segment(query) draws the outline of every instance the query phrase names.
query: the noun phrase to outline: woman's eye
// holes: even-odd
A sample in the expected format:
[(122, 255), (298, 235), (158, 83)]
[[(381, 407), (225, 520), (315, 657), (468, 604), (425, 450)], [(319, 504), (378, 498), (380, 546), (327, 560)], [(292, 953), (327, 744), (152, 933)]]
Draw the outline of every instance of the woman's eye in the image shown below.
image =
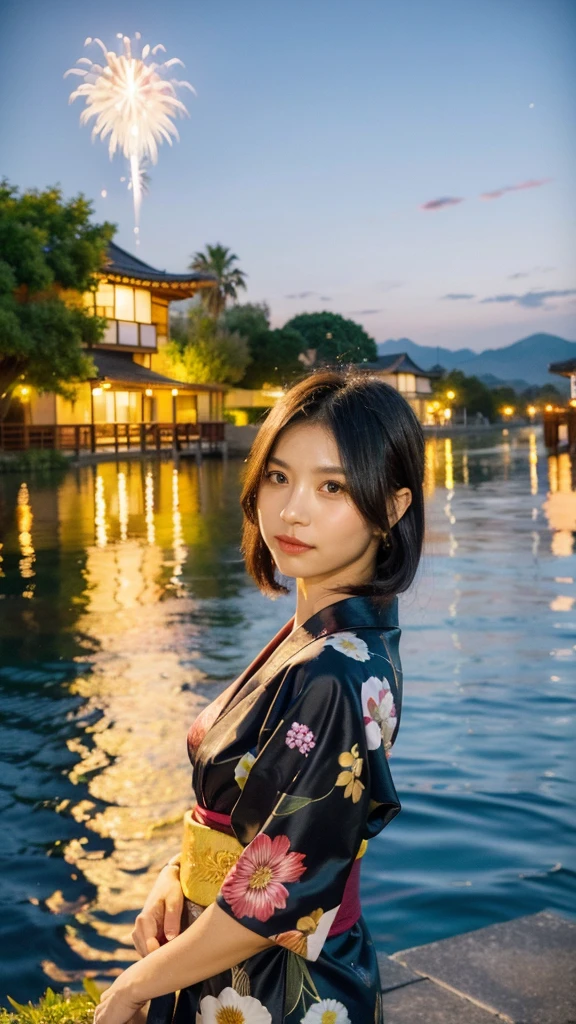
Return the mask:
[(328, 493), (333, 494), (338, 494), (344, 490), (344, 486), (336, 481), (327, 481), (324, 486), (328, 489)]
[(286, 478), (284, 474), (279, 471), (268, 471), (265, 475), (267, 479), (274, 483), (282, 483), (286, 482)]

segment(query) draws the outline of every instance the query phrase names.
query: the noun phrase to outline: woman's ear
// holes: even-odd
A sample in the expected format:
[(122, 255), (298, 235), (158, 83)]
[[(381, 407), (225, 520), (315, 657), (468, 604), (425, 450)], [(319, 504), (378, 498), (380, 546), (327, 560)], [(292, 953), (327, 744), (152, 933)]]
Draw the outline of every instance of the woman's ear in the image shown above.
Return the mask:
[(394, 496), (391, 509), (389, 509), (389, 521), (392, 528), (403, 516), (411, 503), (412, 499), (412, 494), (409, 488), (405, 487), (398, 490)]

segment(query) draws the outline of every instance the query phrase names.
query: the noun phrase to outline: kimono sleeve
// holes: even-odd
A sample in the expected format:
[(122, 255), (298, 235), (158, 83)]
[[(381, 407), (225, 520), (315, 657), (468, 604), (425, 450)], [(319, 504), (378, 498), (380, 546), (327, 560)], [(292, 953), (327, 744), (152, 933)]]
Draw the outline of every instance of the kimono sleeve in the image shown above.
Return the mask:
[(288, 705), (252, 765), (232, 815), (234, 830), (246, 847), (224, 880), (216, 900), (222, 909), (250, 929), (312, 961), (318, 957), (342, 901), (344, 889), (363, 840), (380, 831), (400, 810), (382, 742), (376, 749), (368, 734), (362, 706), (362, 667), (344, 674), (340, 665), (336, 674), (327, 650), (315, 661), (289, 671), (296, 674), (292, 691), (298, 694)]

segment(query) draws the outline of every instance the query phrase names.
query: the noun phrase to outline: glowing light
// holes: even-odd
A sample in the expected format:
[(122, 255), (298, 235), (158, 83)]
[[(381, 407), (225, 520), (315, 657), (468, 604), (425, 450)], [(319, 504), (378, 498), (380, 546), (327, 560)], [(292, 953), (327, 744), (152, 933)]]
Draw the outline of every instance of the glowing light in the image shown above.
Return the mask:
[(172, 396), (174, 396), (174, 397), (178, 395), (178, 389), (172, 389), (171, 392)]
[(502, 411), (504, 415), (508, 417), (513, 415), (514, 411), (514, 407), (510, 406), (505, 406)]
[(534, 405), (530, 405), (529, 407), (528, 405), (527, 411), (529, 416), (532, 417), (536, 414), (536, 408)]
[(102, 394), (102, 388), (100, 387), (96, 387), (92, 389), (92, 395), (94, 396), (98, 396)]
[(21, 395), (24, 396), (28, 395), (29, 393), (29, 388), (24, 386), (22, 386), (20, 390)]
[(447, 399), (450, 400), (450, 401), (455, 399), (455, 393), (453, 390), (449, 390), (447, 393)]
[(106, 189), (102, 189), (101, 192), (101, 196), (102, 198), (106, 198), (107, 196), (107, 191)]
[(571, 399), (569, 403), (569, 404), (571, 407), (576, 408), (576, 399)]
[(445, 408), (443, 412), (443, 417), (444, 415), (445, 420), (449, 420), (451, 418), (452, 412), (451, 414), (451, 409), (447, 408)]
[(545, 411), (549, 412), (553, 411), (553, 407), (551, 404), (547, 404), (545, 407)]
[(94, 63), (87, 57), (80, 58), (76, 63), (85, 66), (68, 69), (63, 77), (72, 74), (85, 79), (71, 94), (69, 103), (79, 97), (84, 99), (86, 105), (80, 116), (81, 126), (93, 120), (92, 139), (108, 140), (110, 158), (119, 150), (129, 161), (136, 224), (138, 224), (143, 188), (143, 163), (148, 160), (155, 165), (158, 158), (158, 147), (165, 140), (172, 146), (172, 140), (180, 138), (172, 119), (177, 115), (182, 116), (189, 114), (184, 103), (176, 97), (176, 87), (184, 87), (195, 91), (189, 82), (164, 77), (175, 65), (185, 66), (177, 57), (160, 64), (147, 59), (166, 49), (161, 44), (141, 46), (138, 33), (135, 40), (141, 55), (133, 56), (131, 39), (119, 33), (117, 37), (122, 40), (123, 52), (109, 51), (100, 39), (88, 37), (84, 45), (97, 44), (105, 57), (103, 64)]
[(145, 391), (145, 395), (149, 397), (151, 397), (153, 393), (152, 389), (148, 388)]

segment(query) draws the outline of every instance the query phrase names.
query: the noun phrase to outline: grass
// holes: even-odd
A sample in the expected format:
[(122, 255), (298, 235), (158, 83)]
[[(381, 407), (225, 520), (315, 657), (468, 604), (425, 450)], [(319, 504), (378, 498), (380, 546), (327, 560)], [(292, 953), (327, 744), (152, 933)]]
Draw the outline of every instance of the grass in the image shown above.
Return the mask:
[(48, 988), (37, 1004), (19, 1004), (9, 996), (7, 998), (13, 1008), (13, 1012), (0, 1007), (0, 1024), (92, 1024), (95, 1006), (100, 1002), (100, 990), (92, 979), (85, 978), (83, 982), (84, 992), (73, 993), (67, 988), (61, 995)]

